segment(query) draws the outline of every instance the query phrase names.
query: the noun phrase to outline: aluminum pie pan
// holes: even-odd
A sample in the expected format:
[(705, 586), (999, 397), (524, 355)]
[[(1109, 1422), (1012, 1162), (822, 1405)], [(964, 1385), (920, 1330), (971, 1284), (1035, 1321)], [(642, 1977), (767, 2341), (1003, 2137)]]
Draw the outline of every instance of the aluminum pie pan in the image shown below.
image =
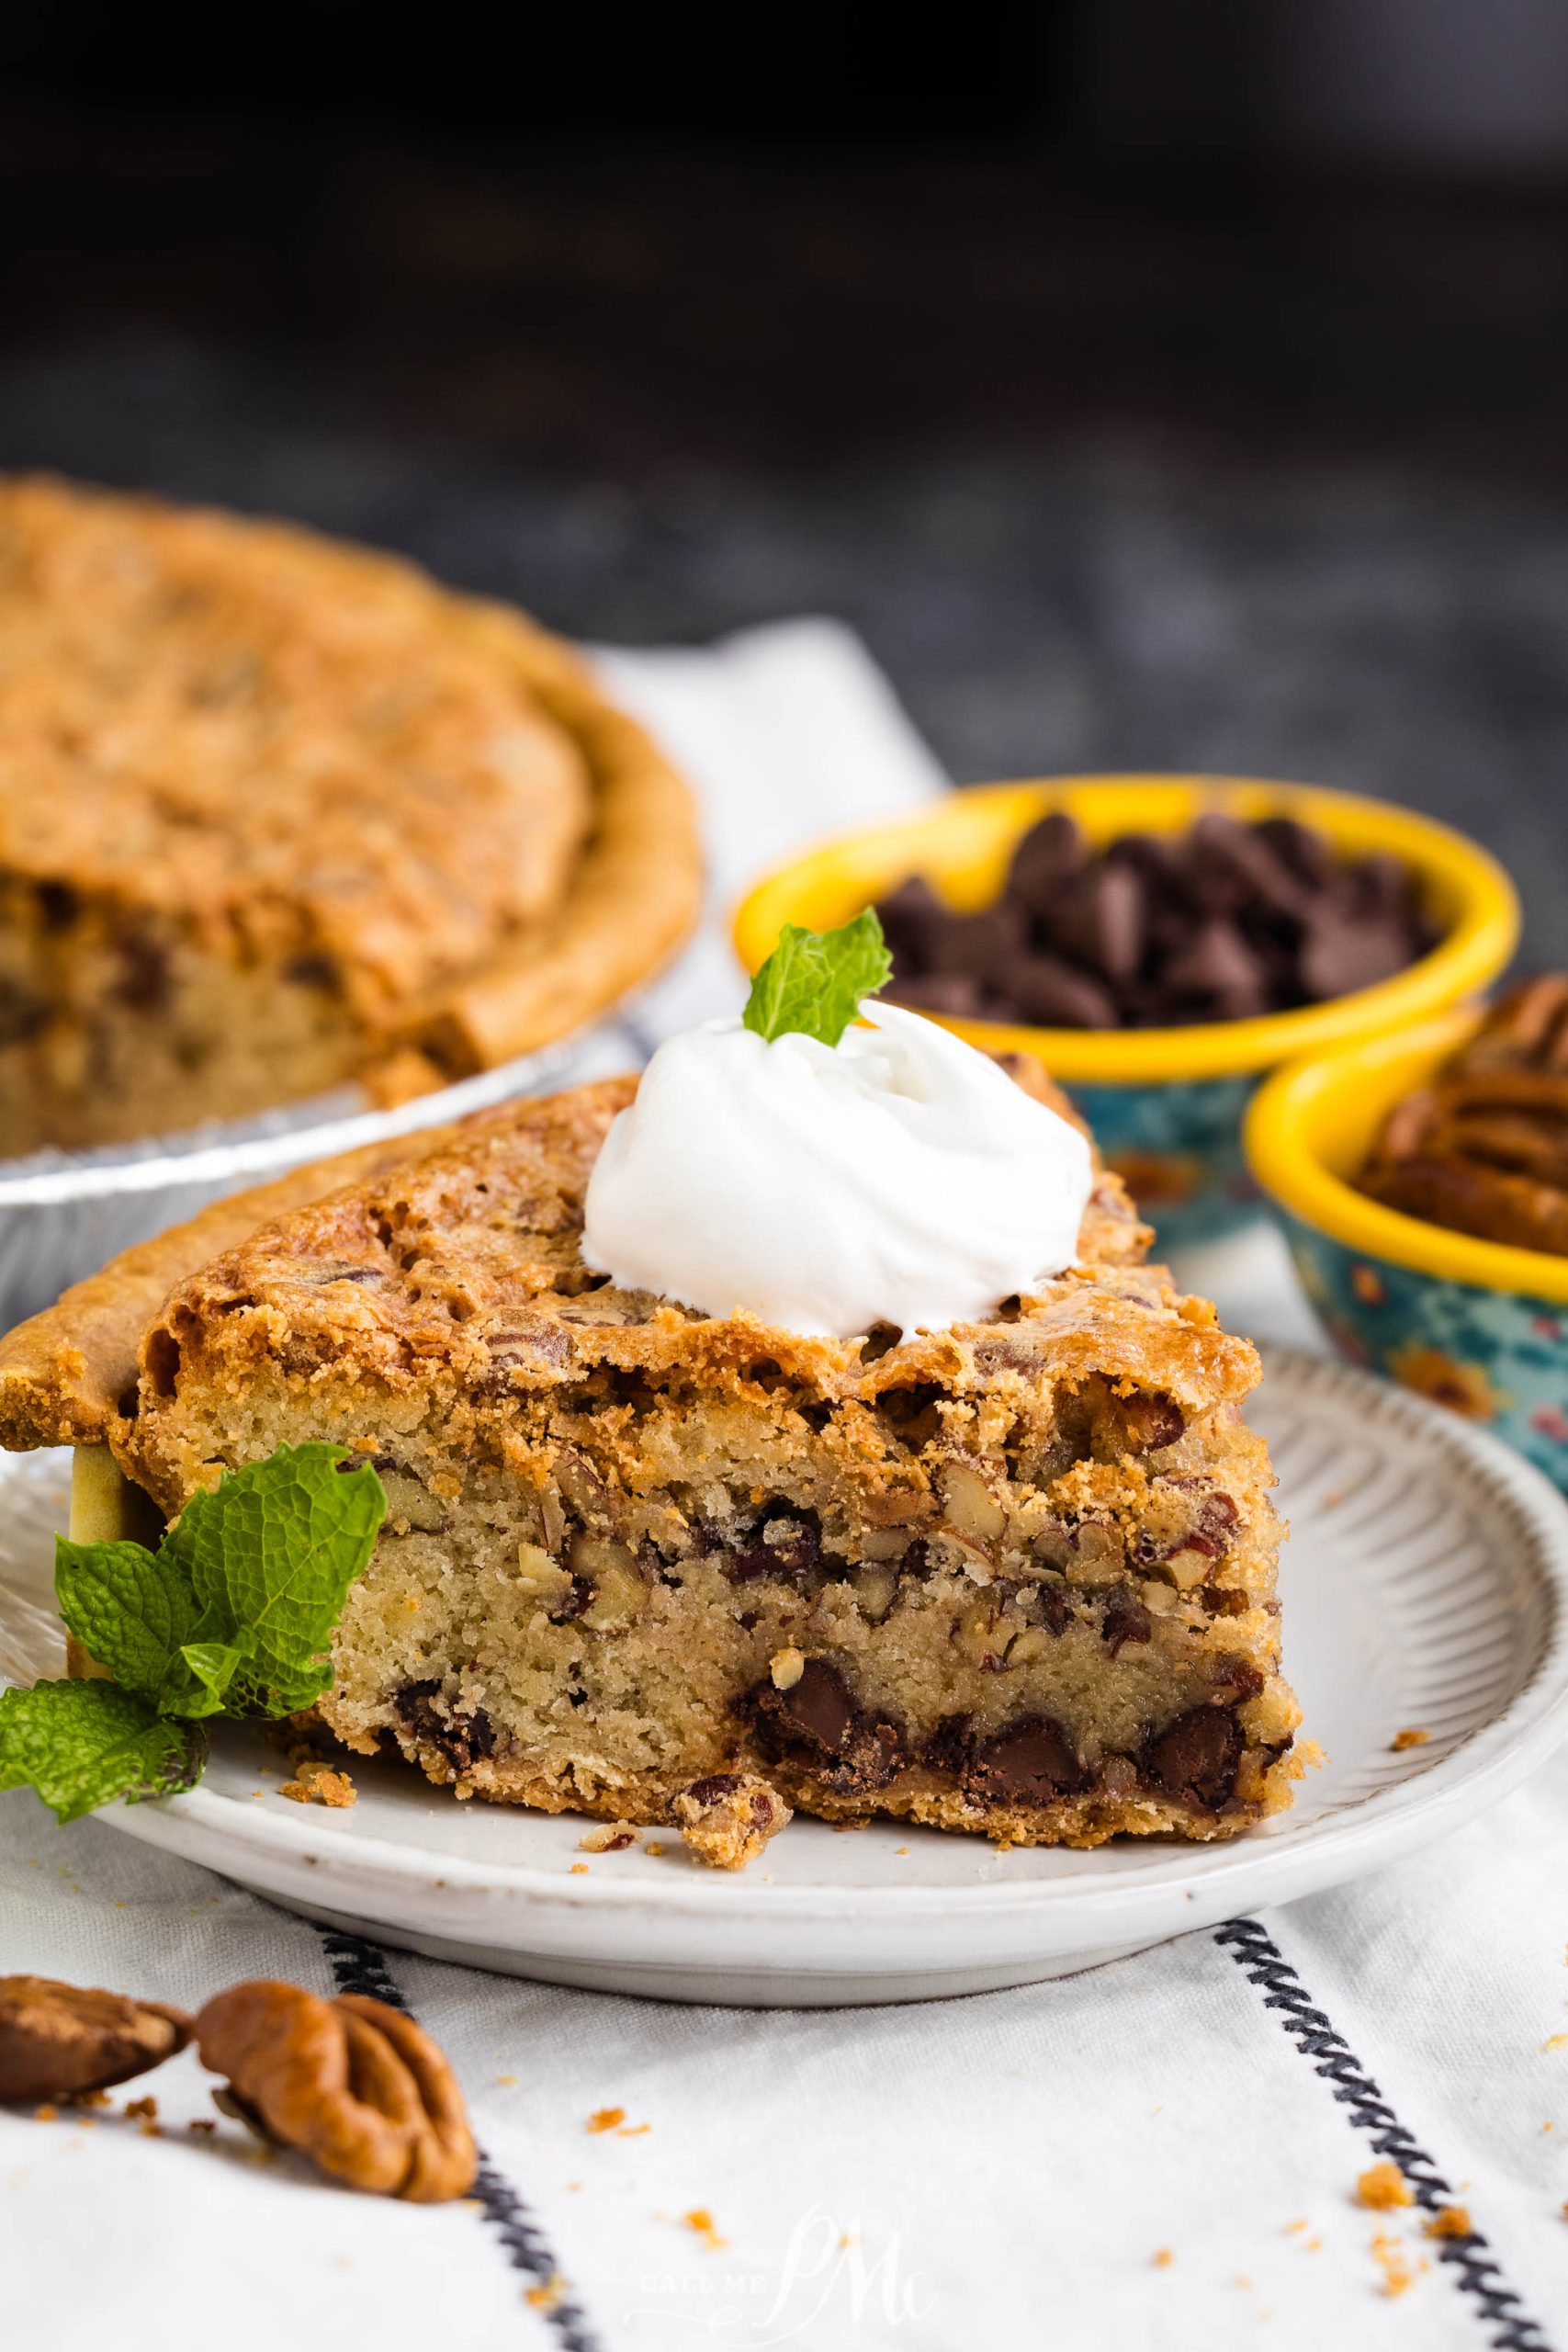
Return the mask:
[(96, 1272), (122, 1250), (190, 1217), (209, 1203), (299, 1166), (423, 1129), (511, 1099), (563, 1084), (594, 1043), (615, 1033), (613, 1021), (581, 1029), (533, 1052), (388, 1109), (377, 1108), (354, 1086), (238, 1121), (214, 1122), (177, 1135), (72, 1152), (51, 1149), (0, 1163), (0, 1331), (51, 1305), (64, 1288)]

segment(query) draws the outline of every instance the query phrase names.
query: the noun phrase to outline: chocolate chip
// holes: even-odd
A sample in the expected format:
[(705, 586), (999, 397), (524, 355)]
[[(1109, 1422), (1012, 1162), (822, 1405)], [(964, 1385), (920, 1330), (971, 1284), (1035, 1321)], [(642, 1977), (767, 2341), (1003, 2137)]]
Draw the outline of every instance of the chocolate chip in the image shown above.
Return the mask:
[(1413, 959), (1408, 932), (1393, 919), (1367, 919), (1332, 906), (1313, 913), (1301, 949), (1300, 970), (1303, 988), (1311, 998), (1325, 1000), (1370, 987), (1404, 969)]
[(954, 974), (978, 980), (984, 986), (994, 986), (1027, 945), (1028, 923), (1022, 908), (1003, 899), (986, 910), (972, 915), (951, 915), (936, 941), (931, 967), (937, 975)]
[(923, 876), (910, 876), (878, 903), (877, 913), (897, 972), (907, 964), (911, 971), (923, 972), (931, 967), (936, 943), (950, 916), (947, 908)]
[(740, 1788), (742, 1776), (738, 1773), (722, 1773), (705, 1776), (690, 1783), (684, 1792), (701, 1806), (712, 1804), (734, 1794)]
[(756, 1532), (756, 1539), (736, 1553), (727, 1570), (733, 1582), (750, 1582), (771, 1577), (799, 1582), (821, 1564), (820, 1524), (814, 1510), (764, 1507)]
[(923, 976), (895, 977), (881, 992), (886, 999), (919, 1011), (955, 1019), (980, 1018), (985, 1009), (985, 992), (978, 980), (957, 973), (933, 973)]
[(1156, 887), (1161, 896), (1167, 898), (1177, 884), (1180, 861), (1169, 837), (1151, 833), (1134, 832), (1122, 836), (1109, 845), (1104, 854), (1108, 865), (1127, 866)]
[(1107, 1030), (1117, 1025), (1117, 1001), (1101, 982), (1058, 957), (1044, 953), (1018, 956), (1005, 973), (1002, 992), (1021, 1019), (1040, 1025)]
[(1009, 875), (1008, 890), (1025, 905), (1037, 910), (1050, 904), (1061, 885), (1078, 872), (1085, 863), (1089, 851), (1083, 835), (1072, 818), (1059, 810), (1045, 817), (1021, 837), (1013, 854)]
[(1208, 812), (1197, 820), (1190, 835), (1191, 865), (1209, 878), (1223, 876), (1227, 887), (1225, 895), (1232, 909), (1247, 906), (1274, 916), (1300, 919), (1310, 901), (1311, 892), (1301, 876), (1258, 830), (1216, 812)]
[(826, 1758), (836, 1757), (846, 1745), (855, 1719), (856, 1707), (842, 1674), (825, 1659), (808, 1658), (797, 1681), (789, 1690), (781, 1692), (767, 1685), (773, 1700), (768, 1711), (772, 1721), (784, 1730), (795, 1743)]
[(485, 1710), (446, 1710), (436, 1702), (442, 1683), (433, 1680), (405, 1682), (392, 1697), (392, 1710), (414, 1739), (442, 1755), (458, 1774), (468, 1770), (474, 1761), (492, 1755), (498, 1741), (492, 1721)]
[(78, 892), (70, 885), (53, 880), (41, 882), (38, 887), (39, 907), (45, 929), (53, 932), (63, 930), (74, 922), (80, 914), (81, 901)]
[(1145, 1745), (1139, 1761), (1145, 1776), (1172, 1800), (1204, 1810), (1217, 1811), (1232, 1795), (1245, 1742), (1233, 1708), (1200, 1706), (1188, 1711)]
[(970, 1757), (972, 1717), (969, 1713), (954, 1713), (941, 1719), (928, 1738), (921, 1752), (921, 1760), (932, 1770), (959, 1777), (966, 1767)]
[(725, 1572), (733, 1583), (742, 1584), (761, 1580), (779, 1573), (772, 1557), (761, 1545), (748, 1547), (730, 1556), (725, 1565)]
[(1328, 880), (1332, 871), (1332, 857), (1325, 837), (1295, 819), (1276, 817), (1260, 820), (1254, 828), (1256, 834), (1298, 878), (1312, 887), (1320, 887)]
[(1250, 1012), (1261, 1012), (1267, 1004), (1269, 978), (1266, 965), (1233, 921), (1213, 916), (1203, 922), (1180, 949), (1168, 958), (1158, 975), (1158, 986), (1172, 998), (1192, 1000), (1206, 1005), (1234, 1002)]
[(757, 1684), (740, 1703), (740, 1712), (750, 1718), (761, 1753), (773, 1763), (795, 1763), (840, 1794), (855, 1794), (881, 1787), (896, 1774), (903, 1758), (899, 1727), (859, 1705), (843, 1673), (828, 1659), (810, 1657), (797, 1681), (780, 1691), (768, 1678)]
[(1051, 944), (1111, 982), (1127, 982), (1137, 973), (1143, 955), (1146, 929), (1145, 886), (1141, 876), (1131, 867), (1102, 863), (1065, 887), (1052, 912), (1050, 929)]
[(963, 1776), (964, 1792), (980, 1803), (994, 1805), (1038, 1805), (1084, 1788), (1087, 1779), (1061, 1724), (1049, 1715), (1033, 1715), (972, 1747)]
[(1346, 871), (1344, 897), (1346, 904), (1359, 913), (1406, 922), (1414, 910), (1415, 898), (1411, 871), (1399, 860), (1387, 853), (1376, 853), (1356, 862)]

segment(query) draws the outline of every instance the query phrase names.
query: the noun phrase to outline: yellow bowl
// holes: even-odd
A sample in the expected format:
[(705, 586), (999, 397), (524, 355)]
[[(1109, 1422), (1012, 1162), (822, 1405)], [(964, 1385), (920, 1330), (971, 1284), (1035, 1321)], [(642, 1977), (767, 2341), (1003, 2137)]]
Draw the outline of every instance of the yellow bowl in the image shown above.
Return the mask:
[(914, 873), (924, 874), (952, 906), (971, 911), (998, 897), (1017, 840), (1046, 812), (1066, 809), (1100, 845), (1133, 831), (1179, 832), (1210, 808), (1247, 820), (1285, 814), (1317, 829), (1345, 858), (1391, 853), (1416, 871), (1427, 909), (1443, 928), (1439, 944), (1400, 975), (1322, 1005), (1228, 1023), (1108, 1032), (947, 1018), (942, 1023), (987, 1051), (1032, 1051), (1077, 1095), (1110, 1158), (1140, 1193), (1167, 1246), (1223, 1232), (1253, 1212), (1240, 1154), (1239, 1120), (1260, 1074), (1300, 1055), (1405, 1024), (1447, 1008), (1493, 980), (1511, 957), (1520, 929), (1517, 898), (1506, 874), (1485, 851), (1443, 824), (1393, 805), (1312, 786), (1246, 779), (1144, 775), (1065, 778), (968, 788), (904, 819), (829, 839), (762, 879), (735, 914), (734, 943), (749, 971), (764, 960), (786, 922), (818, 928), (838, 924)]
[(1438, 1066), (1473, 1033), (1480, 1016), (1462, 1008), (1399, 1032), (1361, 1041), (1280, 1069), (1261, 1087), (1250, 1105), (1244, 1136), (1248, 1160), (1265, 1193), (1291, 1216), (1363, 1256), (1443, 1280), (1501, 1293), (1521, 1294), (1568, 1306), (1568, 1258), (1479, 1239), (1397, 1212), (1359, 1192), (1353, 1182), (1387, 1115), (1396, 1103), (1427, 1081)]
[(1417, 1087), (1473, 1032), (1479, 1014), (1459, 1009), (1391, 1035), (1354, 1042), (1277, 1071), (1257, 1092), (1246, 1119), (1246, 1149), (1254, 1174), (1276, 1209), (1307, 1295), (1341, 1352), (1495, 1430), (1561, 1485), (1568, 1487), (1568, 1258), (1488, 1242), (1403, 1215), (1362, 1195), (1352, 1183), (1388, 1111)]
[(1282, 814), (1317, 829), (1347, 857), (1392, 853), (1417, 873), (1426, 904), (1445, 933), (1435, 950), (1390, 979), (1317, 1006), (1234, 1022), (1112, 1032), (1040, 1028), (954, 1019), (943, 1023), (991, 1049), (1038, 1052), (1062, 1082), (1160, 1082), (1258, 1071), (1342, 1039), (1395, 1026), (1447, 1006), (1496, 978), (1518, 943), (1519, 910), (1512, 883), (1491, 854), (1449, 827), (1395, 805), (1317, 787), (1226, 777), (1118, 775), (1056, 779), (967, 788), (899, 820), (829, 838), (759, 882), (740, 903), (734, 920), (735, 945), (749, 971), (757, 969), (787, 922), (818, 929), (841, 922), (911, 873), (923, 873), (952, 906), (970, 911), (998, 897), (1016, 842), (1041, 816), (1065, 808), (1098, 845), (1132, 831), (1177, 832), (1215, 808), (1245, 820)]

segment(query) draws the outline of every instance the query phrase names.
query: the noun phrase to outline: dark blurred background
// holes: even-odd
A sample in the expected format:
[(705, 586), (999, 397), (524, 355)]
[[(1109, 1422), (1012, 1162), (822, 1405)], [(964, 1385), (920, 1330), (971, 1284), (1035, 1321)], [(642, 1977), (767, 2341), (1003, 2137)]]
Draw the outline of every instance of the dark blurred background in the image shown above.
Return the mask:
[(392, 545), (585, 636), (654, 643), (807, 610), (858, 627), (956, 777), (1134, 765), (1286, 775), (1404, 797), (1476, 831), (1522, 878), (1536, 959), (1560, 956), (1568, 862), (1568, 10), (1560, 0), (1079, 0), (947, 12), (504, 17), (476, 9), (347, 17), (288, 4), (222, 25), (15, 0), (0, 23), (0, 460), (289, 514)]

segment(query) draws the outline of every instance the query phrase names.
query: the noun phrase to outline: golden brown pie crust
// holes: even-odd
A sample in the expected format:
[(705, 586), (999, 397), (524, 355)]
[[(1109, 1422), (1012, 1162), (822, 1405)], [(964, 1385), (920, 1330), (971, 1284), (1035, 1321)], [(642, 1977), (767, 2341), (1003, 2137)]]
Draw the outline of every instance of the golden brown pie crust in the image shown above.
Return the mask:
[(27, 478), (0, 482), (0, 1148), (85, 1143), (262, 1108), (356, 1075), (395, 1097), (492, 1065), (573, 1029), (651, 974), (692, 926), (702, 880), (693, 808), (685, 786), (643, 730), (603, 695), (585, 662), (513, 611), (444, 591), (409, 564), (298, 529)]

